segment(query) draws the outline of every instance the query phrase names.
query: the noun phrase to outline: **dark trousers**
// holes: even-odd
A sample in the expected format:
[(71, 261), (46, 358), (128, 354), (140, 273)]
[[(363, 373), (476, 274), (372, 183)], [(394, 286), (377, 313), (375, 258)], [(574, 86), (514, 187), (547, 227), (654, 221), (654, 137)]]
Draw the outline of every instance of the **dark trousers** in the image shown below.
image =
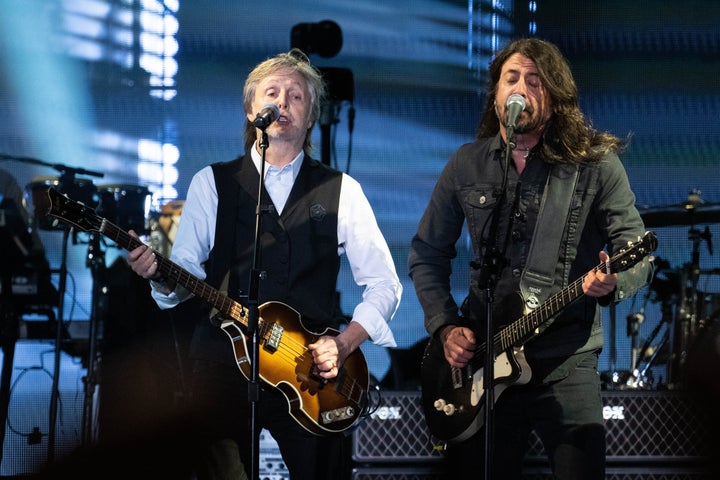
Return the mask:
[[(248, 383), (237, 367), (209, 362), (196, 362), (194, 373), (192, 407), (198, 432), (205, 432), (204, 451), (200, 452), (197, 472), (198, 480), (239, 479), (243, 469), (249, 477), (252, 459), (251, 440), (251, 411), (248, 399)], [(351, 437), (343, 433), (326, 436), (316, 436), (303, 428), (288, 414), (288, 401), (283, 394), (267, 386), (261, 390), (259, 400), (256, 404), (256, 435), (263, 427), (269, 431), (277, 443), (292, 480), (341, 480), (350, 478), (350, 461)], [(260, 443), (256, 437), (256, 447)]]
[[(542, 441), (555, 477), (560, 480), (603, 480), (605, 476), (605, 431), (602, 412), (602, 403), (596, 355), (587, 355), (564, 379), (546, 385), (513, 386), (503, 391), (495, 404), (491, 470), (493, 480), (522, 480), (523, 461), (529, 446), (529, 436), (533, 428)], [(485, 430), (481, 430), (463, 443), (449, 445), (447, 452), (448, 478), (463, 478), (482, 479), (485, 469), (484, 444)]]

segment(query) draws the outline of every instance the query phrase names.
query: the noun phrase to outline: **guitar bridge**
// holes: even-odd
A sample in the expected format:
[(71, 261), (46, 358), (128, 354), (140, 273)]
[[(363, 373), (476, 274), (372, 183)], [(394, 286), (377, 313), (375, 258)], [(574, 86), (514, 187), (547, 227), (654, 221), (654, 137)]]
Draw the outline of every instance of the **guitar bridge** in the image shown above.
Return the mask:
[(278, 349), (281, 341), (284, 330), (282, 326), (275, 322), (272, 326), (265, 343), (264, 348), (273, 353)]

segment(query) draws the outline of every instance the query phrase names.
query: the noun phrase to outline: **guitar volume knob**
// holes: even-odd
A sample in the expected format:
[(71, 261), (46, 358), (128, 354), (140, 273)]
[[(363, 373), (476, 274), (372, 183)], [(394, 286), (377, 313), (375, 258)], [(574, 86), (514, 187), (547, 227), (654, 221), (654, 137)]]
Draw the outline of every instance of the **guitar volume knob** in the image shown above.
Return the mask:
[(437, 399), (433, 404), (434, 408), (438, 411), (443, 411), (446, 405), (446, 403), (444, 399)]
[(441, 410), (448, 416), (449, 416), (453, 415), (456, 411), (456, 407), (452, 404), (448, 404)]

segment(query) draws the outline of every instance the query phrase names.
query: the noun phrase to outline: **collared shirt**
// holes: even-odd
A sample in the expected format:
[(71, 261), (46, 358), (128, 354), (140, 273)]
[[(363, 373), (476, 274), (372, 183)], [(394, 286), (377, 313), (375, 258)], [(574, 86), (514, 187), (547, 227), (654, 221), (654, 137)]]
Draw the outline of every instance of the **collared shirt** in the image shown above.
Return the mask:
[[(266, 162), (265, 167), (264, 185), (273, 202), (278, 214), (282, 212), (295, 180), (299, 173), (305, 153), (301, 151), (290, 163), (281, 168), (279, 168)], [(254, 147), (251, 152), (251, 156), (259, 173), (262, 159), (260, 155)]]
[[(397, 310), (402, 294), (402, 289), (389, 248), (378, 226), (372, 209), (359, 183), (347, 174), (343, 174), (339, 201), (338, 224), (338, 255), (346, 254), (356, 284), (364, 288), (361, 302), (354, 309), (351, 320), (359, 323), (367, 332), (372, 342), (380, 346), (393, 347), (397, 345), (388, 324)], [(208, 165), (195, 174), (189, 187), (180, 222), (171, 253), (170, 259), (201, 280), (206, 278), (204, 266), (214, 245), (218, 199), (212, 167)], [(152, 295), (159, 307), (163, 309), (171, 308), (190, 297), (181, 286), (167, 296), (157, 290), (152, 281)], [(279, 211), (281, 201), (283, 208), (290, 190), (285, 188), (282, 172), (277, 180), (281, 185), (272, 198)], [(304, 159), (302, 152), (288, 167), (294, 181)], [(255, 166), (260, 171), (260, 156), (253, 155)]]

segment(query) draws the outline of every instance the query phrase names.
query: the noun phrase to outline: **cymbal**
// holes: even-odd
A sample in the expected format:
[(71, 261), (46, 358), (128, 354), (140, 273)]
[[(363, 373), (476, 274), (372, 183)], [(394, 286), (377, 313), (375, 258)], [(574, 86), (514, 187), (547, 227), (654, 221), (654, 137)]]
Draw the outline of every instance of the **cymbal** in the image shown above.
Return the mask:
[(658, 227), (680, 225), (691, 225), (720, 222), (720, 204), (714, 203), (705, 203), (699, 204), (688, 202), (681, 204), (651, 207), (647, 206), (638, 208), (646, 228)]

